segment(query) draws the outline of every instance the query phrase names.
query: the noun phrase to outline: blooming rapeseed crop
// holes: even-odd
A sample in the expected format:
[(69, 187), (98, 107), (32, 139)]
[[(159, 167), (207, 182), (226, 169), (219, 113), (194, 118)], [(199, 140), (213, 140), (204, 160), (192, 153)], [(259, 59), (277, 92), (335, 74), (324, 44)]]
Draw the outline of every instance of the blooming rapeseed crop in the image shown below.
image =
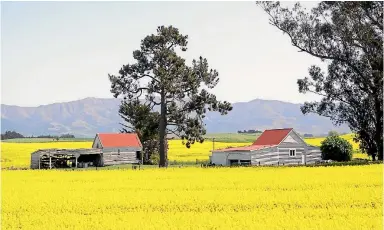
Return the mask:
[(74, 171), (44, 170), (2, 171), (2, 229), (147, 229), (268, 229), (357, 229), (382, 229), (382, 202), (383, 170), (381, 165), (362, 166), (320, 167), (311, 168), (307, 167), (253, 168), (179, 168), (132, 170), (108, 170)]
[[(92, 148), (92, 142), (59, 142), (37, 143), (13, 143), (1, 142), (1, 168), (16, 167), (30, 167), (30, 159), (31, 153), (39, 149), (56, 148)], [(230, 147), (234, 147), (250, 145), (252, 143), (233, 143), (215, 142), (214, 147), (212, 141), (208, 140), (204, 141), (202, 144), (196, 143), (189, 149), (183, 145), (181, 140), (169, 140), (169, 146), (168, 157), (169, 161), (186, 162), (196, 162), (196, 160), (203, 161), (208, 160), (212, 149), (220, 149)], [(351, 133), (348, 135), (341, 136), (351, 142), (355, 151), (354, 156), (356, 158), (368, 158), (367, 154), (358, 153), (358, 143), (353, 142)], [(309, 138), (304, 140), (309, 144), (319, 146), (324, 138)]]
[[(58, 148), (68, 149), (85, 148), (92, 148), (92, 142), (60, 142), (38, 143), (11, 143), (1, 142), (1, 168), (7, 168), (12, 166), (15, 167), (30, 167), (30, 161), (31, 153), (39, 149)], [(210, 156), (213, 145), (211, 141), (207, 141), (201, 144), (199, 143), (192, 145), (190, 149), (187, 148), (183, 145), (181, 140), (171, 140), (169, 143), (169, 148), (168, 157), (170, 161), (189, 162), (187, 161), (194, 162), (197, 160), (208, 160), (209, 154)], [(216, 142), (215, 145), (215, 149), (221, 148), (225, 148), (231, 146), (235, 147), (247, 145), (247, 143), (220, 143)]]
[(1, 168), (7, 168), (12, 166), (17, 168), (22, 167), (30, 167), (31, 154), (39, 149), (60, 148), (69, 149), (84, 148), (88, 148), (92, 147), (92, 142), (60, 142), (38, 143), (11, 143), (1, 142)]

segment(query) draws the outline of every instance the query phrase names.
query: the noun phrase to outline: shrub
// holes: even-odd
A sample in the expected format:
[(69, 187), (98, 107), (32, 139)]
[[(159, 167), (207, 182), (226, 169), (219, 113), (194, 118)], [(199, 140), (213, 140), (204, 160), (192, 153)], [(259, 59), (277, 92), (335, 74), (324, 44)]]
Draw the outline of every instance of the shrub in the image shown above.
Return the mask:
[(352, 158), (352, 153), (353, 149), (351, 143), (337, 135), (330, 135), (332, 136), (328, 136), (325, 140), (321, 142), (321, 146), (320, 147), (322, 154), (322, 159), (324, 160), (345, 161), (350, 161)]
[(159, 164), (160, 158), (160, 156), (158, 152), (154, 152), (156, 153), (152, 153), (150, 156), (150, 160), (151, 164), (155, 165)]

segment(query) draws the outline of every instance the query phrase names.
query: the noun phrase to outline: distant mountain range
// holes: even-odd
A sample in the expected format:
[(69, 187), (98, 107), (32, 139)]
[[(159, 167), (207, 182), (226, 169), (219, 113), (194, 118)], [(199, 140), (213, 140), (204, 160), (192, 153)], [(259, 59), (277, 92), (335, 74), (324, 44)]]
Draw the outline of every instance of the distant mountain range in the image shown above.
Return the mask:
[[(118, 110), (120, 103), (120, 99), (85, 98), (81, 100), (62, 103), (57, 103), (35, 107), (24, 107), (2, 104), (1, 109), (1, 132), (3, 133), (8, 130), (13, 130), (25, 135), (39, 135), (48, 134), (55, 135), (68, 133), (73, 134), (77, 137), (92, 137), (99, 132), (119, 132), (122, 120), (118, 114)], [(208, 133), (227, 133), (250, 129), (261, 130), (272, 128), (280, 128), (291, 127), (303, 134), (306, 133), (317, 135), (328, 133), (329, 130), (335, 130), (339, 132), (350, 132), (347, 126), (334, 127), (328, 118), (321, 117), (314, 114), (304, 116), (300, 110), (300, 104), (295, 104), (281, 101), (256, 99), (248, 102), (233, 103), (233, 109), (227, 116), (222, 116), (218, 113), (214, 112), (208, 112), (205, 121)]]

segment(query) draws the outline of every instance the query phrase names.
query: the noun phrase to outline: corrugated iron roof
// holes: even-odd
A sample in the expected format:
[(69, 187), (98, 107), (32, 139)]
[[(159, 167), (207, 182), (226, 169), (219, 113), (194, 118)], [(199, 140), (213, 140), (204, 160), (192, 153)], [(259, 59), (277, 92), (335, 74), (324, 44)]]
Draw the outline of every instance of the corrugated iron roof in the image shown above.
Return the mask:
[(120, 147), (142, 147), (142, 145), (136, 133), (101, 133), (97, 134), (103, 147), (103, 148)]
[(277, 129), (265, 130), (257, 139), (253, 144), (254, 145), (278, 145), (289, 133), (292, 129), (293, 128), (287, 128), (283, 129)]
[(284, 139), (289, 133), (294, 128), (285, 128), (283, 129), (275, 129), (265, 130), (257, 139), (252, 145), (248, 146), (239, 147), (223, 149), (213, 150), (216, 152), (220, 152), (239, 151), (253, 151), (261, 149), (266, 148), (277, 146), (280, 142), (284, 140)]

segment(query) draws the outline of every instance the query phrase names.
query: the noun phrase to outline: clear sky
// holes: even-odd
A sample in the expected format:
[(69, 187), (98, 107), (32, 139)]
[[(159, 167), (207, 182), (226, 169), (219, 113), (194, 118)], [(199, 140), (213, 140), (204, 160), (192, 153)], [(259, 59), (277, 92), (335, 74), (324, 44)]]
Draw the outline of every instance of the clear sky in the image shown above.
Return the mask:
[[(173, 25), (189, 36), (189, 49), (186, 53), (185, 57), (189, 63), (201, 55), (207, 59), (211, 67), (218, 70), (220, 78), (219, 84), (213, 91), (219, 99), (234, 102), (249, 101), (255, 99), (272, 99), (298, 103), (315, 99), (313, 95), (298, 94), (297, 79), (307, 76), (308, 68), (314, 64), (322, 64), (319, 60), (298, 51), (291, 44), (288, 36), (269, 24), (267, 15), (253, 2), (1, 2), (1, 40), (2, 50), (1, 103), (10, 105), (31, 106), (82, 99), (86, 97), (112, 98), (108, 73), (117, 73), (121, 66), (132, 61), (132, 52), (140, 47), (140, 42), (145, 36), (156, 32), (157, 25)], [(313, 2), (305, 2), (306, 7), (314, 6)]]

